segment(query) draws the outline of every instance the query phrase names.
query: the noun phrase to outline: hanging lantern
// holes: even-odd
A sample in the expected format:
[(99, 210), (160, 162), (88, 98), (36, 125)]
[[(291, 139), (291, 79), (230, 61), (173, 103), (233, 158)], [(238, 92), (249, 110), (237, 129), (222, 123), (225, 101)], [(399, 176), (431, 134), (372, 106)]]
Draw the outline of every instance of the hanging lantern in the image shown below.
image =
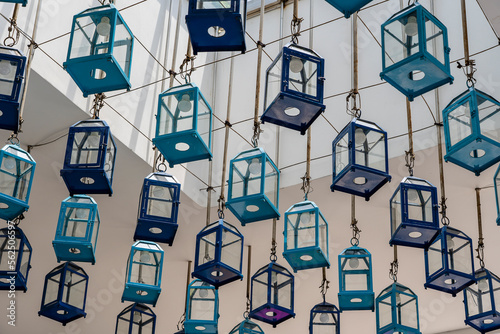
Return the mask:
[(156, 316), (154, 312), (148, 306), (138, 303), (134, 303), (123, 310), (117, 317), (116, 327), (115, 334), (133, 334), (137, 333), (146, 334), (154, 334), (156, 325)]
[(212, 158), (212, 154), (210, 149), (212, 137), (212, 109), (195, 84), (191, 83), (171, 88), (160, 94), (158, 110), (156, 117), (156, 133), (153, 139), (153, 143), (166, 159), (171, 167), (177, 164)]
[(11, 288), (15, 286), (15, 290), (27, 292), (27, 287), (28, 274), (31, 267), (30, 263), (31, 261), (32, 248), (27, 238), (21, 229), (16, 226), (9, 224), (7, 228), (0, 229), (0, 265), (0, 290), (14, 290)]
[(416, 177), (408, 176), (403, 179), (390, 200), (391, 216), (391, 236), (390, 245), (399, 245), (420, 248), (424, 248), (428, 246), (432, 238), (438, 233), (439, 227), (439, 219), (437, 199), (437, 189), (428, 181)]
[(15, 3), (19, 3), (23, 5), (21, 6), (25, 7), (27, 4), (28, 0), (1, 0), (0, 2)]
[(445, 161), (448, 161), (473, 172), (478, 176), (481, 172), (500, 161), (500, 102), (489, 95), (471, 86), (469, 89), (451, 101), (443, 111), (443, 121), (445, 137), (446, 149)]
[(91, 119), (78, 122), (70, 127), (69, 131), (67, 144), (63, 168), (60, 173), (69, 191), (71, 196), (75, 194), (105, 194), (112, 195), (112, 185), (116, 154), (116, 146), (108, 125), (105, 121), (98, 119)]
[(58, 222), (55, 238), (52, 243), (55, 251), (58, 262), (63, 261), (90, 262), (95, 265), (95, 251), (100, 223), (99, 213), (96, 202), (91, 197), (84, 195), (75, 195), (66, 199), (62, 202)]
[(282, 322), (290, 318), (295, 317), (294, 308), (294, 277), (287, 269), (274, 262), (270, 262), (269, 264), (261, 268), (252, 276), (251, 283), (251, 291), (250, 310), (249, 317), (255, 319), (259, 320), (272, 325), (275, 327)]
[(246, 51), (245, 34), (247, 11), (247, 0), (226, 0), (222, 2), (218, 0), (189, 0), (189, 7), (188, 14), (185, 18), (190, 37), (194, 55), (200, 52), (233, 51), (240, 51), (243, 53)]
[(192, 276), (200, 279), (218, 288), (218, 287), (242, 278), (243, 245), (244, 241), (243, 235), (233, 226), (222, 219), (205, 227), (196, 237), (196, 248), (195, 267)]
[(188, 287), (188, 298), (184, 328), (185, 333), (190, 334), (200, 333), (205, 334), (216, 334), (217, 330), (219, 314), (218, 311), (219, 307), (218, 290), (213, 286), (201, 280), (197, 279), (191, 282)]
[(13, 220), (29, 208), (28, 204), (36, 163), (30, 154), (22, 149), (17, 145), (13, 144), (9, 144), (0, 149), (0, 219)]
[(447, 83), (452, 83), (454, 79), (451, 75), (450, 68), (447, 28), (441, 22), (417, 2), (412, 5), (398, 12), (382, 25), (382, 62), (383, 70), (380, 75), (383, 80), (385, 80), (402, 93), (411, 101), (416, 97)]
[(22, 98), (24, 85), (24, 76), (25, 72), (26, 58), (19, 50), (8, 47), (0, 46), (0, 129), (12, 130), (17, 134), (19, 127), (20, 106)]
[(310, 313), (309, 334), (340, 334), (340, 312), (336, 306), (327, 302), (323, 302), (314, 306)]
[(266, 82), (264, 107), (265, 111), (261, 117), (262, 123), (268, 122), (298, 131), (303, 135), (310, 126), (326, 108), (323, 103), (324, 77), (324, 60), (316, 52), (289, 42), (283, 49), (266, 71)]
[(63, 66), (70, 75), (86, 97), (90, 94), (108, 92), (123, 89), (131, 90), (130, 73), (134, 36), (113, 4), (88, 9), (74, 16), (67, 58)]
[(283, 256), (295, 272), (305, 269), (324, 267), (330, 268), (329, 255), (329, 239), (328, 224), (321, 212), (314, 202), (308, 201), (304, 201), (293, 205), (285, 212), (285, 220), (284, 237), (285, 243)]
[(472, 241), (467, 235), (460, 231), (445, 225), (431, 242), (428, 248), (425, 249), (425, 258), (426, 280), (425, 287), (434, 289), (448, 293), (450, 293), (454, 296), (468, 286), (475, 282), (474, 271)]
[(177, 221), (181, 186), (175, 177), (164, 172), (157, 172), (149, 174), (144, 180), (139, 205), (138, 221), (134, 236), (134, 240), (145, 240), (157, 242), (166, 243), (171, 246), (174, 240), (178, 226)]
[(264, 332), (260, 326), (248, 319), (246, 319), (240, 323), (233, 328), (229, 333), (230, 334), (264, 334)]
[(164, 252), (162, 248), (154, 242), (144, 241), (138, 241), (133, 244), (127, 264), (127, 274), (125, 288), (121, 298), (122, 302), (126, 300), (139, 303), (151, 304), (155, 306), (161, 291), (161, 278), (163, 262)]
[(388, 170), (387, 133), (374, 123), (355, 118), (343, 129), (333, 142), (333, 183), (331, 187), (332, 192), (336, 190), (363, 197), (367, 200), (379, 189), (391, 179)]
[(380, 293), (376, 300), (377, 334), (397, 333), (420, 334), (418, 306), (418, 298), (412, 290), (399, 283), (395, 282)]
[(241, 153), (230, 161), (228, 193), (228, 198), (226, 205), (241, 223), (243, 226), (248, 223), (280, 217), (278, 209), (279, 195), (279, 179), (280, 171), (262, 148), (255, 148)]
[(327, 2), (342, 13), (345, 17), (345, 18), (349, 18), (352, 14), (358, 11), (363, 7), (372, 1), (373, 0), (326, 0)]
[(41, 306), (38, 315), (46, 317), (62, 323), (64, 325), (72, 321), (82, 317), (86, 317), (85, 307), (88, 283), (88, 276), (83, 269), (70, 262), (66, 262), (55, 268), (46, 275)]

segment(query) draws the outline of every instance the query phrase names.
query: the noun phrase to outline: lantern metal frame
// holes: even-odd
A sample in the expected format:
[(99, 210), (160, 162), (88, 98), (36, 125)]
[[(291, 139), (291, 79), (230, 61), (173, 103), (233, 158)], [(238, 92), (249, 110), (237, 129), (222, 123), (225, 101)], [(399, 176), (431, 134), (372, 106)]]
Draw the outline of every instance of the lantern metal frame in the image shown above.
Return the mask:
[[(146, 305), (138, 303), (135, 303), (128, 306), (119, 313), (117, 317), (115, 330), (115, 334), (132, 334), (136, 333), (147, 334), (154, 334), (156, 326), (156, 314)], [(122, 328), (122, 330), (119, 327), (122, 322), (129, 329)], [(144, 330), (143, 327), (150, 325), (151, 323), (151, 330)], [(150, 317), (146, 321), (142, 321), (144, 316)], [(140, 315), (140, 320), (136, 320), (136, 315)], [(122, 331), (126, 330), (126, 332)]]
[(264, 332), (261, 327), (257, 324), (248, 319), (245, 319), (240, 323), (235, 326), (229, 333), (230, 334), (264, 334)]
[[(21, 52), (21, 51), (14, 48), (4, 46), (0, 46), (0, 66), (5, 67), (8, 73), (2, 71), (1, 78), (3, 84), (11, 84), (11, 88), (9, 92), (3, 91), (0, 95), (0, 109), (2, 113), (0, 116), (0, 129), (13, 130), (15, 134), (18, 132), (20, 124), (20, 107), (23, 97), (24, 83), (25, 69), (27, 61), (25, 56)], [(14, 73), (12, 73), (12, 67), (16, 66)], [(8, 64), (3, 65), (2, 62), (7, 62)]]
[(339, 11), (346, 17), (344, 18), (348, 18), (353, 14), (358, 11), (372, 1), (373, 0), (326, 0), (326, 3), (327, 2)]
[[(324, 301), (321, 303), (316, 305), (311, 309), (310, 313), (309, 330), (309, 334), (319, 334), (327, 332), (322, 330), (317, 333), (314, 330), (315, 326), (334, 326), (333, 330), (328, 331), (329, 334), (340, 334), (340, 312), (338, 308), (334, 305)], [(314, 321), (319, 314), (319, 321)], [(325, 314), (329, 319), (323, 319)]]
[[(31, 268), (31, 264), (32, 248), (27, 238), (22, 229), (10, 223), (8, 227), (0, 229), (0, 262), (8, 264), (4, 266), (0, 271), (0, 290), (12, 290), (12, 286), (17, 291), (27, 292), (27, 287), (28, 275)], [(14, 255), (14, 259), (11, 258), (12, 254)]]
[[(195, 279), (188, 285), (186, 309), (186, 312), (184, 324), (184, 332), (187, 334), (215, 334), (218, 332), (219, 302), (218, 290), (212, 285), (199, 279)], [(208, 301), (205, 299), (211, 297), (210, 293), (213, 293), (213, 310), (214, 312), (210, 319), (193, 319), (192, 310), (193, 312), (192, 302), (197, 300), (195, 299), (196, 290), (200, 290), (199, 297), (206, 301)], [(201, 293), (202, 289), (204, 292), (202, 297)], [(207, 310), (210, 306), (206, 306)]]
[(15, 3), (22, 4), (23, 8), (24, 7), (27, 5), (28, 1), (29, 0), (1, 0), (0, 2)]
[(493, 181), (494, 181), (495, 194), (497, 213), (496, 223), (499, 227), (500, 225), (500, 163), (498, 168), (496, 172), (495, 173)]

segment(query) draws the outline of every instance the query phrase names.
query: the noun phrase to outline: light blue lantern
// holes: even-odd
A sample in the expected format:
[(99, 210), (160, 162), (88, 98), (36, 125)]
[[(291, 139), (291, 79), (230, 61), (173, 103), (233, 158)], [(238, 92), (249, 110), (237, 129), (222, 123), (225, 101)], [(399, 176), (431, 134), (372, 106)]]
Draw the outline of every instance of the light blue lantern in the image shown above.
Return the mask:
[(243, 226), (248, 223), (280, 217), (278, 209), (279, 197), (279, 181), (280, 171), (271, 159), (262, 148), (257, 147), (243, 152), (238, 155), (230, 161), (230, 165), (228, 187), (228, 199), (226, 203), (227, 208), (233, 213)]
[(187, 83), (187, 84), (171, 88), (159, 95), (159, 100), (158, 111), (156, 117), (156, 131), (153, 143), (166, 159), (171, 167), (177, 164), (207, 159), (211, 160), (212, 154), (210, 149), (212, 137), (212, 110), (209, 104), (202, 94), (199, 88), (193, 83)]
[(14, 3), (18, 4), (16, 3), (22, 4), (22, 5), (24, 8), (27, 4), (28, 0), (1, 0), (0, 2)]
[(373, 0), (326, 0), (327, 2), (341, 12), (345, 17), (345, 18), (349, 18), (352, 14), (358, 11), (363, 7), (372, 1)]
[(0, 46), (0, 128), (2, 129), (11, 130), (17, 133), (20, 125), (20, 106), (22, 101), (25, 82), (24, 80), (26, 61), (26, 57), (18, 50), (10, 47)]
[(76, 195), (67, 198), (62, 202), (57, 226), (55, 238), (52, 243), (58, 262), (64, 261), (87, 262), (95, 263), (95, 252), (100, 223), (99, 213), (96, 202), (91, 197), (84, 195)]
[(398, 12), (382, 25), (382, 65), (383, 69), (380, 76), (412, 101), (416, 97), (445, 84), (452, 83), (454, 79), (451, 75), (450, 67), (447, 29), (441, 22), (417, 2), (412, 5)]
[(0, 229), (0, 290), (12, 290), (12, 286), (14, 286), (16, 291), (27, 291), (27, 286), (28, 274), (31, 268), (31, 262), (32, 248), (24, 232), (18, 227), (10, 223), (8, 227)]
[(323, 267), (330, 268), (329, 255), (329, 234), (328, 223), (315, 203), (307, 200), (293, 205), (285, 212), (284, 241), (285, 244), (284, 249), (283, 256), (295, 272), (300, 270)]
[(213, 286), (201, 280), (197, 279), (191, 282), (188, 287), (186, 315), (184, 325), (184, 332), (187, 334), (216, 334), (217, 332), (219, 313), (219, 303), (218, 290)]
[(314, 306), (310, 313), (309, 330), (309, 334), (340, 334), (340, 311), (335, 305), (325, 302), (323, 302)]
[(257, 324), (248, 319), (246, 319), (240, 323), (233, 328), (229, 333), (230, 334), (264, 334), (264, 332), (261, 327)]
[(161, 292), (161, 280), (164, 252), (162, 248), (154, 242), (144, 241), (138, 241), (133, 244), (127, 264), (127, 274), (124, 291), (121, 298), (122, 302), (126, 300), (129, 301), (148, 304), (155, 306)]
[(156, 316), (154, 312), (147, 306), (143, 304), (138, 303), (134, 303), (125, 308), (117, 317), (116, 327), (115, 334), (154, 334), (156, 325)]

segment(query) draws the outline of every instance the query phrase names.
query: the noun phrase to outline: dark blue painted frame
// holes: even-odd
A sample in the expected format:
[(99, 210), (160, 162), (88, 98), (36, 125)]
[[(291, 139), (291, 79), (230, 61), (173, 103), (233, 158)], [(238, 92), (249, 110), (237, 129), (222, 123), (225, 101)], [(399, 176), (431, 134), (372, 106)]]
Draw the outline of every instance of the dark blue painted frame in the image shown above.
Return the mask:
[[(19, 243), (18, 248), (18, 252), (15, 260), (15, 264), (13, 267), (9, 259), (8, 266), (9, 270), (0, 270), (0, 290), (10, 290), (12, 276), (14, 276), (14, 285), (16, 290), (26, 292), (27, 290), (27, 284), (29, 272), (31, 268), (31, 264), (32, 248), (24, 232), (19, 227), (9, 224), (8, 227), (0, 229), (0, 240), (5, 239), (0, 247), (2, 251), (5, 249), (9, 251), (11, 245), (8, 244), (9, 236), (14, 235), (17, 242)], [(21, 274), (21, 264), (25, 255), (25, 245), (29, 251), (26, 271), (26, 275)]]
[[(315, 334), (313, 326), (314, 324), (324, 326), (335, 326), (334, 331), (329, 331), (330, 334), (340, 334), (340, 312), (338, 308), (334, 305), (324, 301), (321, 303), (316, 305), (312, 308), (310, 312), (309, 329), (309, 334)], [(324, 323), (320, 321), (320, 323), (314, 323), (314, 319), (317, 315), (321, 316), (323, 314), (331, 314), (334, 321), (333, 323), (327, 322), (329, 323)], [(321, 333), (325, 333), (322, 330)]]
[[(0, 116), (0, 129), (12, 130), (16, 134), (19, 129), (20, 106), (24, 87), (24, 80), (26, 61), (26, 57), (20, 52), (22, 51), (10, 47), (0, 46), (0, 50), (5, 50), (9, 53), (0, 53), (0, 60), (4, 60), (16, 62), (17, 66), (12, 93), (13, 94), (7, 95), (0, 94), (0, 109), (2, 113)], [(17, 55), (9, 54), (10, 53), (17, 53)]]
[[(118, 333), (119, 321), (129, 322), (128, 334), (132, 334), (136, 333), (137, 327), (134, 330), (133, 324), (133, 320), (136, 312), (140, 313), (141, 317), (144, 315), (151, 317), (143, 323), (141, 320), (141, 325), (138, 333), (145, 334), (154, 334), (156, 326), (156, 314), (148, 306), (139, 303), (135, 303), (130, 305), (120, 312), (117, 317), (115, 330), (115, 334), (121, 334), (122, 332)], [(152, 321), (152, 327), (151, 331), (146, 331), (142, 329), (143, 325), (149, 325)], [(128, 314), (128, 321), (127, 318), (127, 313)], [(120, 318), (124, 316), (124, 318)]]
[(229, 333), (230, 334), (264, 334), (264, 332), (260, 326), (247, 318), (240, 323), (235, 326)]
[(28, 1), (29, 0), (1, 0), (0, 2), (14, 3), (18, 4), (16, 3), (22, 4), (23, 8), (24, 7), (27, 5)]
[[(500, 193), (499, 195), (500, 189), (499, 190), (500, 185), (500, 163), (498, 167), (493, 180), (495, 190), (495, 194), (497, 213), (497, 218), (496, 220), (497, 226), (500, 226)], [(498, 179), (498, 183), (497, 181)]]

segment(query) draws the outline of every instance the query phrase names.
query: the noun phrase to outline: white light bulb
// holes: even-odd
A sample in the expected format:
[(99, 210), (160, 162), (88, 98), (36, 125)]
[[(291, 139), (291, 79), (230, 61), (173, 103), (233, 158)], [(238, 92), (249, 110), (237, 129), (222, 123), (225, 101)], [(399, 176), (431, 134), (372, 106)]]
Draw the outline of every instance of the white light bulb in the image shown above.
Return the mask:
[(310, 223), (312, 214), (309, 212), (305, 212), (300, 214), (300, 222), (305, 225), (309, 224)]
[(353, 258), (349, 259), (349, 267), (353, 269), (355, 269), (359, 267), (359, 259), (357, 258)]
[(409, 201), (414, 202), (419, 198), (418, 193), (418, 191), (414, 189), (410, 189), (407, 191), (408, 199)]
[(142, 316), (141, 312), (134, 311), (133, 320), (134, 322), (138, 323), (142, 322)]
[(398, 294), (396, 294), (396, 303), (397, 305), (401, 305), (401, 296), (398, 292)]
[(303, 62), (301, 59), (296, 57), (292, 57), (289, 64), (290, 71), (294, 73), (298, 73), (302, 71), (304, 66)]
[(452, 236), (448, 235), (447, 236), (447, 248), (451, 251), (452, 251), (455, 245)]
[(87, 214), (86, 216), (86, 209), (82, 208), (77, 208), (75, 211), (75, 216), (77, 219), (81, 219), (86, 218)]
[(109, 36), (111, 28), (110, 21), (109, 17), (103, 16), (101, 19), (100, 23), (97, 25), (96, 30), (99, 35), (104, 36), (104, 37)]
[(67, 274), (66, 272), (65, 280), (65, 284), (70, 284), (72, 280), (72, 274), (68, 272)]
[(250, 173), (250, 174), (255, 175), (260, 174), (261, 168), (260, 159), (258, 158), (253, 158), (248, 168)]
[(153, 196), (156, 198), (163, 198), (165, 193), (165, 191), (164, 187), (155, 186), (153, 190)]
[(329, 315), (326, 313), (322, 313), (319, 318), (320, 322), (323, 323), (327, 323), (329, 320)]
[(141, 251), (140, 258), (140, 262), (143, 263), (150, 263), (151, 259), (151, 257), (149, 253), (150, 252), (145, 251)]
[(3, 76), (8, 76), (11, 72), (11, 67), (8, 61), (6, 60), (0, 60), (0, 75)]
[(405, 34), (412, 37), (417, 35), (418, 34), (418, 30), (417, 17), (415, 16), (409, 16), (407, 22), (407, 23), (404, 28)]
[(360, 145), (364, 144), (364, 143), (366, 140), (366, 136), (363, 129), (359, 128), (356, 128), (355, 133), (355, 143), (357, 146)]
[(178, 109), (182, 112), (186, 112), (190, 111), (192, 107), (192, 103), (191, 103), (189, 94), (184, 94), (181, 101), (179, 101), (178, 105)]
[(11, 170), (15, 168), (16, 166), (16, 161), (13, 157), (7, 156), (4, 160), (4, 166), (7, 170)]
[(100, 138), (99, 134), (95, 133), (96, 132), (91, 132), (87, 139), (88, 146), (93, 147), (98, 147), (99, 145)]
[(487, 279), (483, 279), (478, 282), (478, 287), (480, 291), (484, 291), (488, 289), (489, 285)]
[(207, 289), (199, 289), (199, 295), (201, 298), (205, 298), (208, 297), (208, 293)]

